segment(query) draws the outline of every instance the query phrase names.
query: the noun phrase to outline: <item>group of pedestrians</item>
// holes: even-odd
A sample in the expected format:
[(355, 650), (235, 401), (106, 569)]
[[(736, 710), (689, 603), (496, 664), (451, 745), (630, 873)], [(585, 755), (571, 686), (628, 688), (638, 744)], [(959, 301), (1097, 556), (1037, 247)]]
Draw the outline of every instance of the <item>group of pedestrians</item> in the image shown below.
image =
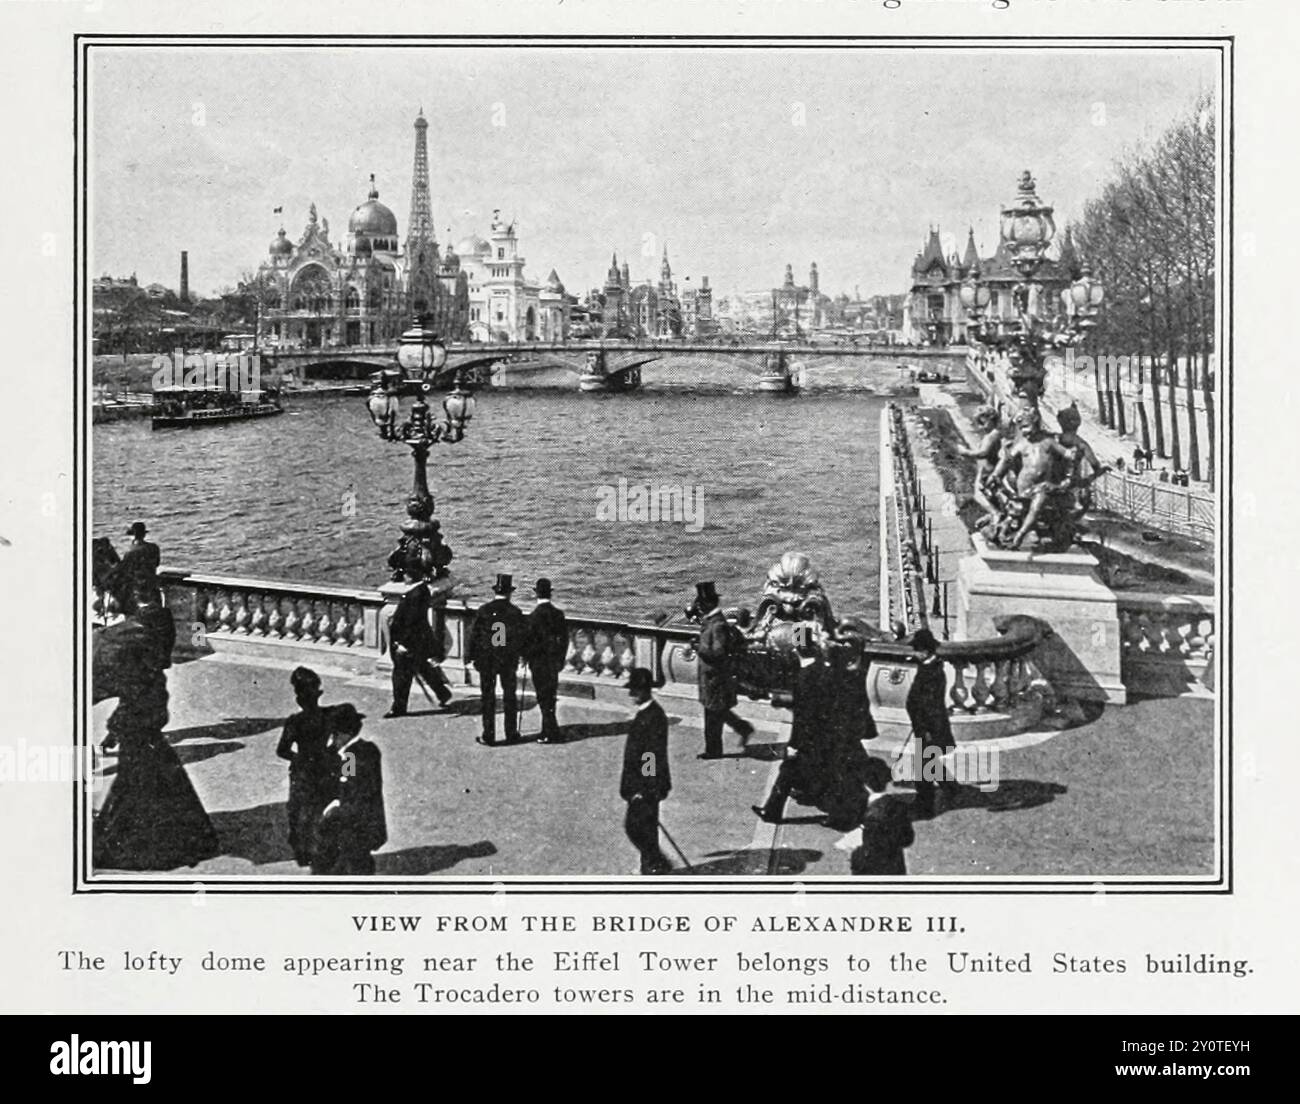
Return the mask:
[[(510, 599), (515, 589), (511, 574), (498, 573), (492, 587), (494, 597), (479, 608), (469, 625), (464, 657), (479, 675), (481, 726), (480, 744), (496, 746), (497, 691), (499, 686), (504, 712), (504, 743), (520, 743), (519, 720), (518, 673), (521, 662), (527, 666), (542, 719), (539, 743), (560, 743), (564, 738), (557, 719), (558, 678), (566, 661), (569, 641), (565, 614), (552, 601), (552, 582), (543, 576), (534, 583), (535, 608), (526, 616)], [(399, 601), (389, 624), (389, 650), (393, 665), (392, 683), (393, 697), (386, 719), (406, 715), (412, 683), (418, 680), (445, 710), (452, 702), (452, 690), (440, 666), (445, 656), (446, 631), (442, 611), (432, 600), (428, 582), (417, 579)]]
[(375, 872), (373, 853), (387, 842), (387, 825), (383, 795), (381, 754), (377, 746), (361, 737), (363, 715), (350, 703), (321, 707), (322, 685), (318, 674), (307, 667), (297, 667), (290, 679), (299, 711), (288, 718), (277, 747), (277, 755), (289, 762), (288, 835), (295, 862), (321, 875), (369, 875)]
[(175, 637), (175, 623), (163, 604), (157, 576), (160, 557), (157, 545), (146, 540), (147, 526), (137, 521), (127, 531), (133, 542), (120, 558), (107, 540), (96, 550), (95, 585), (111, 595), (120, 617), (109, 624), (95, 627), (92, 645), (92, 701), (116, 700), (101, 747), (105, 753), (117, 756), (115, 766), (104, 767), (114, 780), (94, 820), (92, 857), (96, 867), (125, 870), (158, 870), (193, 864), (218, 853), (218, 836), (177, 754), (162, 732), (169, 721), (167, 671), (171, 666)]
[[(115, 783), (95, 822), (95, 864), (118, 869), (161, 869), (194, 863), (218, 853), (217, 835), (175, 751), (161, 733), (168, 720), (166, 675), (176, 634), (172, 615), (163, 607), (157, 576), (160, 553), (139, 521), (128, 530), (133, 544), (119, 560), (110, 547), (99, 556), (96, 583), (108, 587), (124, 617), (95, 633), (95, 700), (118, 697), (103, 747), (121, 749)], [(936, 788), (951, 799), (955, 783), (922, 772), (911, 803), (898, 801), (887, 765), (864, 749), (877, 736), (868, 701), (861, 641), (833, 635), (819, 647), (800, 640), (793, 683), (791, 732), (771, 790), (753, 812), (766, 822), (780, 823), (790, 798), (823, 810), (827, 825), (844, 831), (861, 825), (862, 840), (850, 863), (854, 873), (905, 874), (904, 850), (912, 841), (911, 821), (935, 815)], [(289, 678), (299, 710), (287, 719), (276, 750), (289, 763), (288, 838), (294, 861), (320, 875), (373, 875), (374, 853), (388, 841), (379, 747), (362, 736), (363, 715), (350, 703), (322, 706), (322, 679), (308, 667), (297, 667)], [(464, 658), (478, 673), (482, 745), (496, 746), (497, 689), (504, 707), (504, 744), (520, 742), (518, 668), (526, 665), (541, 714), (540, 743), (564, 741), (557, 717), (559, 679), (570, 649), (567, 623), (546, 577), (534, 582), (535, 606), (527, 615), (512, 602), (513, 576), (496, 575), (492, 597), (470, 619)], [(660, 845), (660, 806), (672, 791), (667, 716), (655, 698), (653, 672), (635, 666), (625, 684), (635, 711), (627, 731), (618, 789), (626, 808), (624, 832), (640, 856), (640, 873), (655, 876), (675, 869)], [(698, 687), (705, 734), (700, 760), (722, 759), (724, 730), (733, 729), (744, 751), (755, 729), (736, 713), (739, 662), (748, 647), (743, 633), (725, 616), (714, 582), (696, 584)], [(445, 709), (453, 702), (452, 688), (441, 667), (446, 654), (444, 613), (426, 581), (418, 580), (401, 596), (387, 628), (387, 648), (392, 660), (392, 703), (385, 718), (406, 716), (412, 685), (417, 682)], [(946, 678), (938, 642), (927, 628), (911, 637), (917, 665), (906, 707), (922, 764), (954, 747), (946, 700)]]

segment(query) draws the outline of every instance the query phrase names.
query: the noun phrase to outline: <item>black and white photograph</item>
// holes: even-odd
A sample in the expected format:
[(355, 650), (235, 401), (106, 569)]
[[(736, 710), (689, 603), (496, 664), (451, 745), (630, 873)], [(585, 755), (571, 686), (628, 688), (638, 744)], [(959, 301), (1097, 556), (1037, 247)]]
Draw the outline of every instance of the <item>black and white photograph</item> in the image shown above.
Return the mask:
[(0, 634), (0, 996), (6, 1069), (54, 1088), (124, 1085), (247, 1093), (259, 1052), (303, 1051), (342, 1031), (328, 1061), (280, 1063), (268, 1082), (336, 1094), (426, 1072), (429, 1016), (863, 1016), (875, 1053), (921, 1057), (925, 1087), (1018, 1086), (1258, 1082), (1282, 1052), (1265, 1017), (1297, 1011), (1295, 728), (1288, 630), (1299, 620), (1290, 287), (1297, 238), (1292, 106), (1300, 97), (1300, 10), (1276, 0), (845, 0), (392, 2), (51, 0), (1, 5), (10, 401), (0, 404), (0, 566), (8, 631)]
[(1231, 55), (1228, 42), (581, 42), (136, 37), (81, 42), (78, 113), (85, 249), (80, 290), (84, 524), (80, 531), (87, 785), (76, 813), (78, 887), (337, 888), (369, 883), (471, 889), (511, 882), (683, 890), (797, 880), (813, 890), (961, 885), (1223, 890), (1228, 884), (1223, 596), (1232, 373), (1224, 358), (1232, 310), (1223, 257)]

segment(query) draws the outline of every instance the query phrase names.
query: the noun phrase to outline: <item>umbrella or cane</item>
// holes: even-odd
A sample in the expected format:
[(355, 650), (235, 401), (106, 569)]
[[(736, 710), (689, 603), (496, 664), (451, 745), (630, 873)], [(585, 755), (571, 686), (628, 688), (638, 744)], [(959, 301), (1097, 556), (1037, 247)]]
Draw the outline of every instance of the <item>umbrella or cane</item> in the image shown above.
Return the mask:
[(687, 869), (693, 873), (695, 869), (675, 841), (661, 820), (657, 820), (657, 824), (659, 829), (667, 839), (674, 850), (684, 863)]
[(910, 727), (908, 735), (891, 762), (891, 774), (893, 766), (894, 768), (902, 757), (908, 746), (912, 741), (915, 735), (915, 729)]
[(417, 672), (414, 676), (415, 681), (430, 704), (436, 708), (442, 708), (441, 703), (436, 702), (431, 694), (423, 675)]
[(525, 696), (527, 691), (528, 675), (528, 667), (525, 662), (522, 666), (523, 672), (518, 696), (517, 707), (516, 730), (517, 732), (522, 723), (522, 718), (525, 711)]

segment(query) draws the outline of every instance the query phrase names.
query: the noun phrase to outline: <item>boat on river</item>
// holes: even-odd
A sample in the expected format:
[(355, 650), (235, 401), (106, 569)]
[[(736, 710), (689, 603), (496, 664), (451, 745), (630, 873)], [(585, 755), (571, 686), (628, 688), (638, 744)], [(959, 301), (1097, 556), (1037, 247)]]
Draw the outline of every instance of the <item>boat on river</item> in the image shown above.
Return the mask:
[(207, 425), (275, 416), (283, 413), (278, 390), (270, 389), (248, 390), (194, 389), (181, 387), (155, 389), (152, 413), (152, 428), (190, 428)]

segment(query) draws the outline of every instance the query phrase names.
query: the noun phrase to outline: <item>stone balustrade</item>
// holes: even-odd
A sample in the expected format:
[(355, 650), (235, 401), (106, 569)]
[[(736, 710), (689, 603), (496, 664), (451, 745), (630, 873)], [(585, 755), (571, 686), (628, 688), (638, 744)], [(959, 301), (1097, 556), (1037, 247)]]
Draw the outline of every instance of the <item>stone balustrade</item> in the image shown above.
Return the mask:
[(378, 591), (200, 574), (164, 569), (158, 573), (167, 605), (177, 623), (178, 645), (204, 651), (213, 638), (243, 639), (335, 651), (376, 649), (378, 638), (378, 613), (384, 602)]
[(1215, 598), (1117, 591), (1121, 646), (1121, 661), (1125, 686), (1141, 693), (1159, 695), (1205, 691), (1212, 674), (1216, 641), (1217, 611)]
[[(990, 639), (942, 642), (939, 653), (947, 668), (949, 709), (959, 740), (997, 737), (1026, 728), (1038, 720), (1054, 692), (1033, 661), (1034, 652), (1050, 633), (1048, 626), (1032, 617), (1010, 616), (997, 621), (998, 636)], [(909, 726), (904, 705), (916, 670), (913, 651), (904, 643), (874, 642), (867, 645), (865, 653), (870, 662), (868, 678), (869, 697), (878, 727), (892, 726), (905, 733)]]
[[(189, 655), (223, 651), (372, 674), (386, 668), (387, 612), (383, 595), (377, 590), (220, 576), (164, 569), (159, 574), (167, 605), (177, 624), (177, 653)], [(635, 665), (650, 669), (663, 694), (694, 698), (697, 682), (696, 630), (690, 626), (626, 622), (603, 614), (567, 612), (570, 640), (561, 676), (562, 692), (580, 696), (619, 695), (628, 670)], [(992, 731), (1004, 731), (1006, 720), (1044, 688), (1030, 655), (1047, 630), (1032, 618), (1010, 618), (1000, 628), (1000, 635), (992, 640), (944, 642), (939, 653), (948, 665), (951, 708), (955, 723), (994, 722)], [(869, 695), (879, 723), (906, 725), (905, 700), (915, 668), (913, 652), (903, 643), (873, 642), (867, 646)], [(469, 684), (474, 679), (463, 659), (473, 607), (454, 599), (443, 608), (447, 675)]]

